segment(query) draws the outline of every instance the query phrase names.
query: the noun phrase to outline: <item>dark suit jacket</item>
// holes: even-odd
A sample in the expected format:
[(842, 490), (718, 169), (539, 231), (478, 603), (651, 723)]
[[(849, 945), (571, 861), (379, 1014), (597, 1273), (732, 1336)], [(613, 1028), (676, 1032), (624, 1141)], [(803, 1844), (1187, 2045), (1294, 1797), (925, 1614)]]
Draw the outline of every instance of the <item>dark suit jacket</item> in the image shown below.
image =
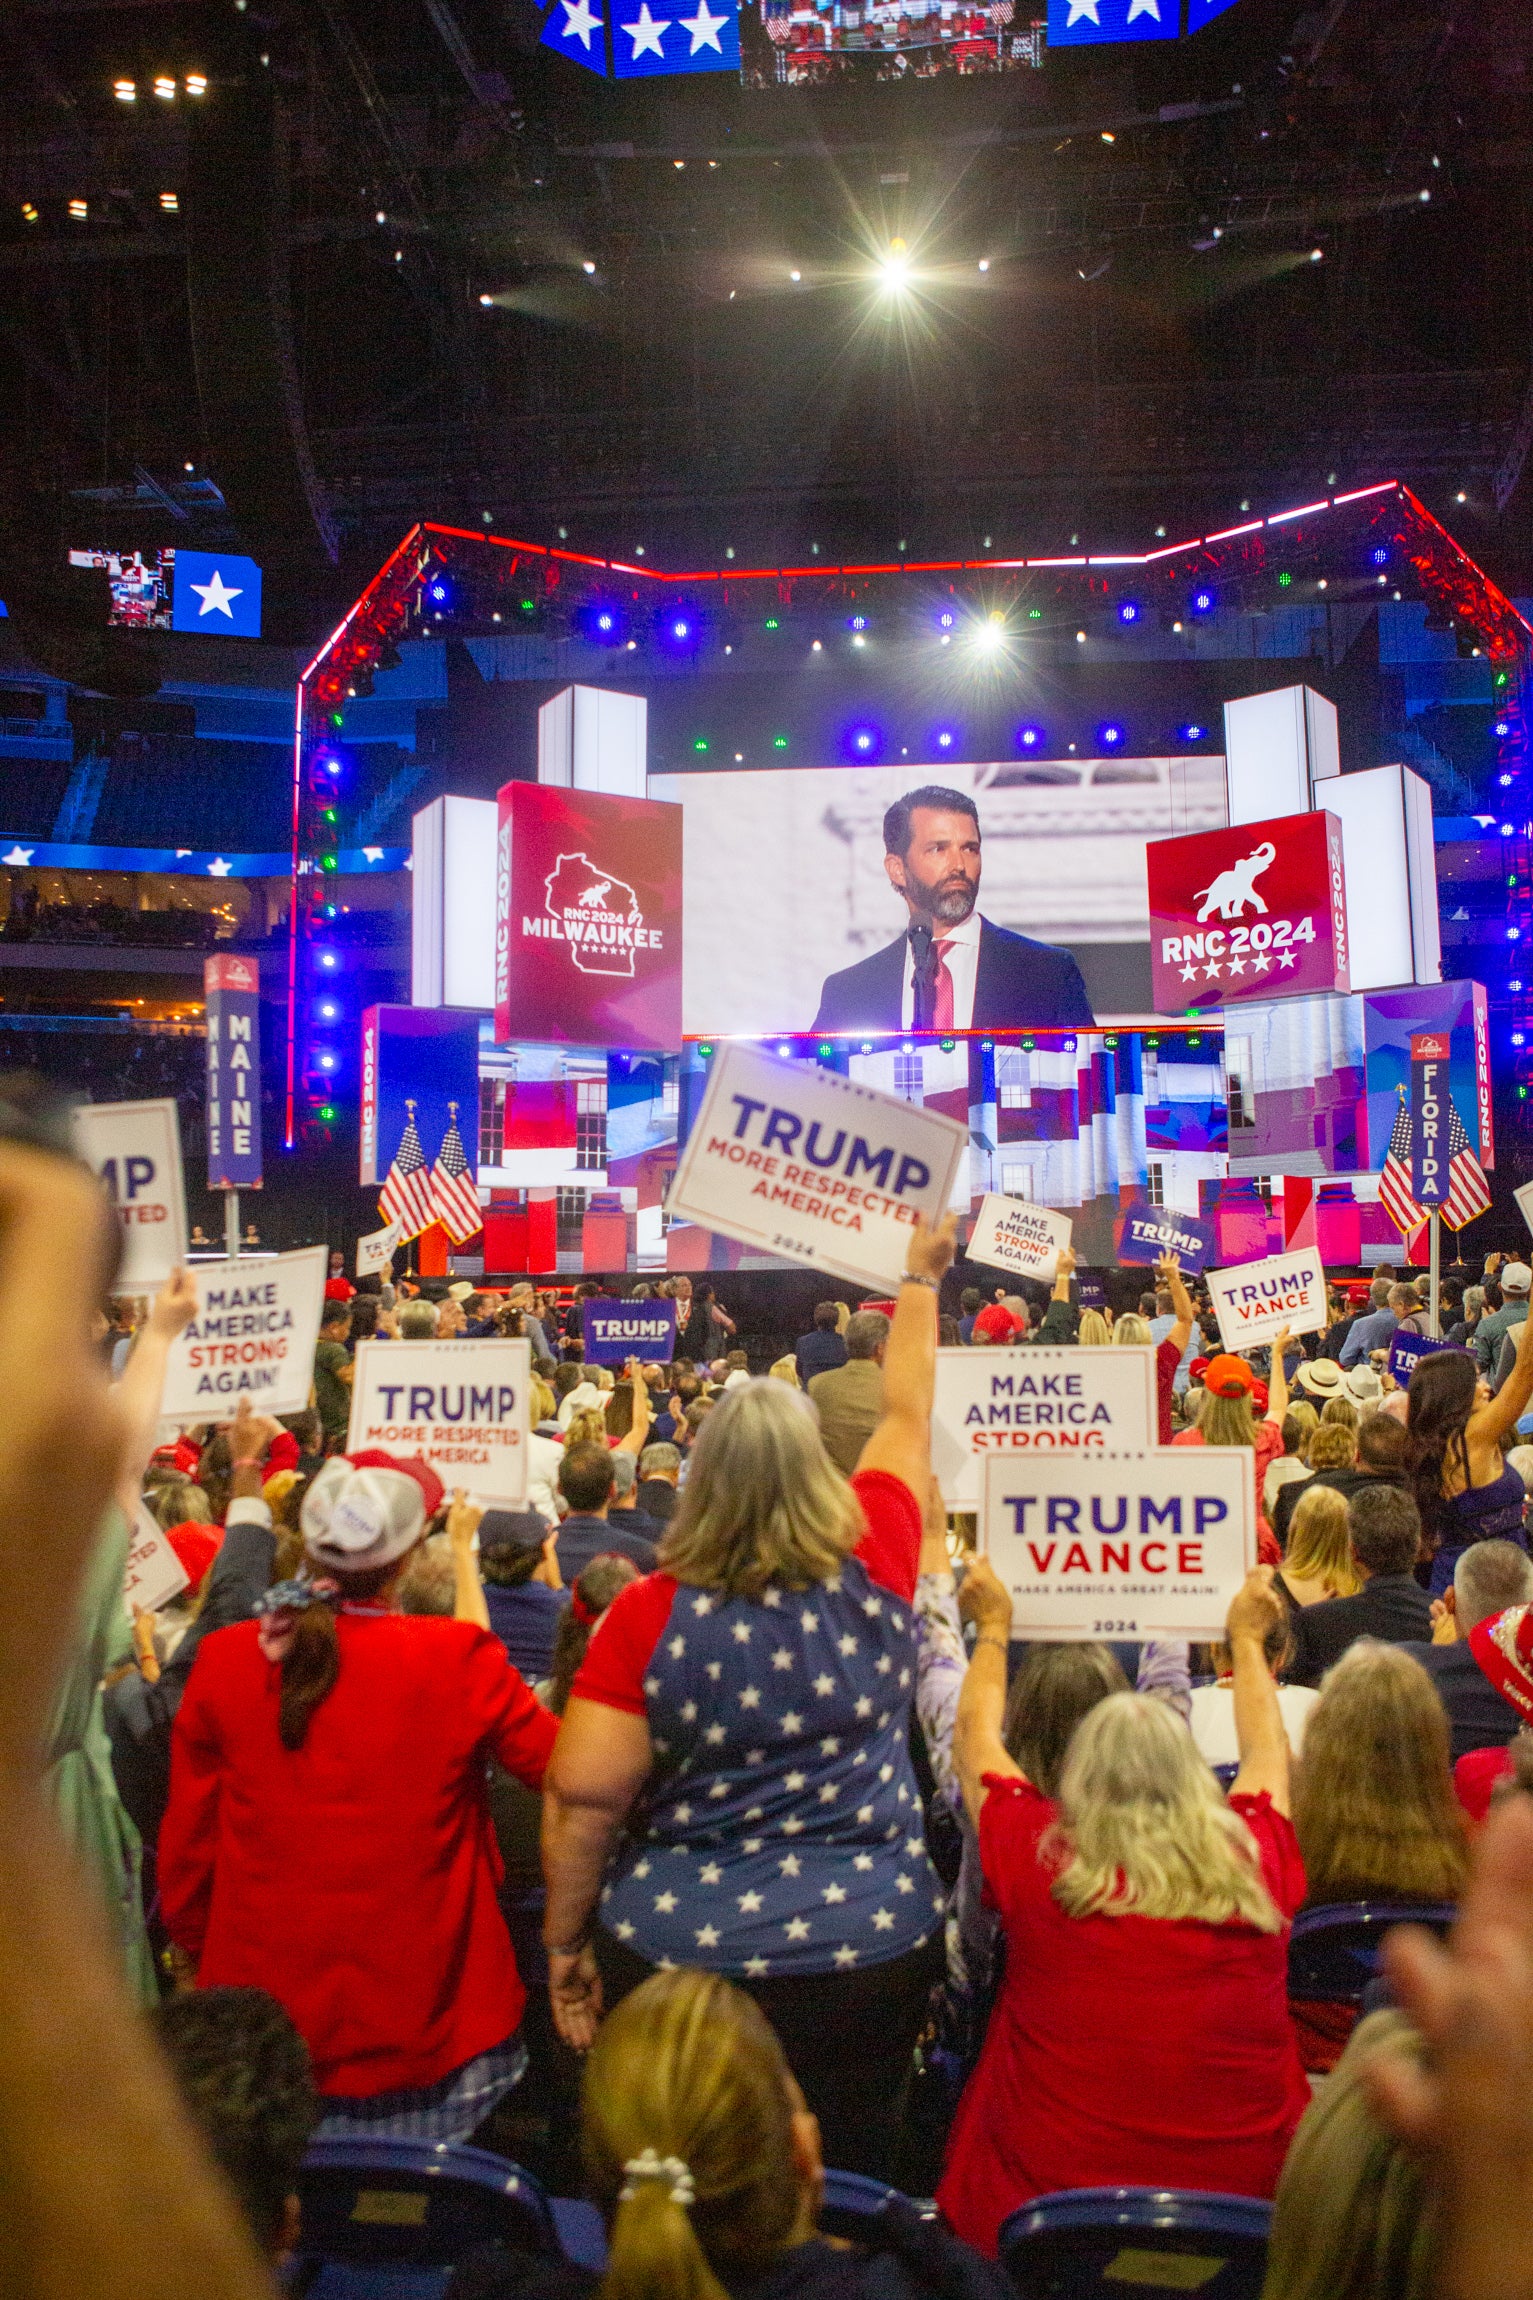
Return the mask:
[[(976, 1029), (1091, 1027), (1095, 1019), (1077, 963), (1068, 951), (1016, 934), (982, 918), (972, 1026)], [(825, 979), (813, 1029), (827, 1031), (900, 1030), (907, 937), (902, 936), (864, 960)]]
[(1348, 1503), (1359, 1492), (1372, 1485), (1385, 1484), (1407, 1489), (1410, 1482), (1404, 1472), (1372, 1472), (1354, 1468), (1315, 1472), (1306, 1478), (1289, 1480), (1279, 1490), (1270, 1518), (1274, 1534), (1280, 1546), (1287, 1551), (1293, 1515), (1303, 1497), (1318, 1485), (1339, 1492)]
[(656, 1543), (643, 1537), (642, 1526), (655, 1522), (646, 1518), (631, 1533), (624, 1522), (624, 1512), (609, 1521), (595, 1515), (572, 1513), (561, 1522), (556, 1541), (556, 1555), (562, 1581), (567, 1590), (596, 1556), (615, 1552), (630, 1559), (643, 1575), (656, 1570)]
[(1452, 1763), (1473, 1750), (1506, 1746), (1523, 1722), (1520, 1713), (1502, 1697), (1479, 1667), (1466, 1641), (1442, 1645), (1408, 1642), (1402, 1647), (1421, 1663), (1435, 1683), (1450, 1722)]
[(1430, 1598), (1411, 1575), (1373, 1576), (1356, 1596), (1329, 1599), (1297, 1610), (1292, 1619), (1292, 1652), (1285, 1676), (1289, 1681), (1317, 1687), (1324, 1674), (1352, 1643), (1365, 1636), (1395, 1644), (1430, 1642)]
[(652, 1478), (640, 1482), (637, 1488), (638, 1507), (663, 1529), (669, 1522), (675, 1511), (679, 1498), (678, 1489), (666, 1479)]

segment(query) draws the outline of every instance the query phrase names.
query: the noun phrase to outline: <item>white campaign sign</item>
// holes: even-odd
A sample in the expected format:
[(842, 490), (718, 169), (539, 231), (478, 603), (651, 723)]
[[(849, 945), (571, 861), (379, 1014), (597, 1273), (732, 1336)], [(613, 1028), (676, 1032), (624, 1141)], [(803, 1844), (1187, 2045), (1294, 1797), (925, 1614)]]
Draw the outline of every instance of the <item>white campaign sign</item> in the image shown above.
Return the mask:
[(1135, 1453), (1083, 1456), (1040, 1451), (986, 1457), (980, 1544), (1013, 1597), (1013, 1638), (1045, 1641), (1161, 1637), (1211, 1639), (1222, 1635), (1230, 1602), (1257, 1557), (1253, 1457), (1250, 1448), (1158, 1447)]
[(934, 1223), (945, 1213), (969, 1134), (958, 1122), (814, 1066), (777, 1060), (751, 1047), (733, 1044), (720, 1049), (667, 1199), (667, 1211), (750, 1246), (873, 1288), (894, 1287), (904, 1269), (910, 1232), (918, 1212)]
[(309, 1404), (328, 1253), (323, 1245), (274, 1256), (202, 1264), (194, 1271), (200, 1304), (196, 1318), (171, 1347), (162, 1408), (162, 1422), (184, 1424), (230, 1420), (242, 1396), (260, 1413), (301, 1413)]
[(1283, 1327), (1296, 1334), (1325, 1330), (1330, 1322), (1324, 1270), (1319, 1255), (1313, 1249), (1296, 1251), (1205, 1274), (1204, 1282), (1208, 1288), (1226, 1351), (1240, 1352), (1269, 1341)]
[(147, 1611), (157, 1610), (187, 1587), (189, 1578), (169, 1540), (142, 1502), (135, 1517), (124, 1580), (124, 1602), (131, 1618), (135, 1606)]
[(1157, 1434), (1154, 1351), (1140, 1346), (1102, 1347), (1026, 1345), (1012, 1349), (953, 1347), (938, 1349), (931, 1441), (932, 1466), (949, 1510), (978, 1509), (986, 1457), (1038, 1449), (1096, 1453), (1153, 1447)]
[(531, 1351), (526, 1340), (452, 1340), (412, 1342), (369, 1340), (357, 1345), (347, 1450), (374, 1448), (425, 1458), (449, 1490), (459, 1486), (480, 1501), (522, 1507), (527, 1493)]
[(1533, 1183), (1526, 1183), (1513, 1192), (1514, 1199), (1529, 1229), (1533, 1232)]
[(187, 1256), (187, 1227), (177, 1105), (168, 1100), (78, 1105), (72, 1115), (73, 1142), (80, 1157), (99, 1175), (122, 1223), (124, 1251), (116, 1283), (120, 1292), (157, 1288)]
[(398, 1246), (401, 1232), (401, 1223), (394, 1221), (375, 1232), (359, 1237), (357, 1242), (355, 1264), (357, 1278), (386, 1271)]
[(1070, 1244), (1073, 1225), (1071, 1219), (1048, 1208), (991, 1192), (984, 1197), (967, 1248), (967, 1258), (1016, 1275), (1051, 1281), (1057, 1276), (1059, 1252)]

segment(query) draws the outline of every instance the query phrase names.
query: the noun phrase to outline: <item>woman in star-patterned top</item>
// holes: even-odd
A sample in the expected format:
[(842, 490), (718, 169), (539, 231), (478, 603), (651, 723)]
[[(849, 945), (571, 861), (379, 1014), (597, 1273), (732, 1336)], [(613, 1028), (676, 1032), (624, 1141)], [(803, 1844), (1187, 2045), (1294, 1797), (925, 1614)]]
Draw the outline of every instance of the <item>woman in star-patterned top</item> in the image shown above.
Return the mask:
[(656, 1970), (698, 1964), (726, 1974), (757, 1997), (777, 2031), (837, 2165), (886, 2172), (911, 2054), (931, 1982), (940, 1972), (944, 1894), (926, 1852), (922, 1809), (907, 1746), (915, 1680), (914, 1596), (927, 1486), (939, 1284), (955, 1250), (953, 1222), (915, 1229), (884, 1358), (884, 1410), (848, 1486), (825, 1454), (810, 1405), (786, 1385), (762, 1379), (737, 1388), (708, 1417), (655, 1573), (619, 1594), (600, 1625), (573, 1689), (546, 1787), (544, 1844), (551, 1995), (561, 2034), (581, 2049), (591, 2042), (602, 2008)]

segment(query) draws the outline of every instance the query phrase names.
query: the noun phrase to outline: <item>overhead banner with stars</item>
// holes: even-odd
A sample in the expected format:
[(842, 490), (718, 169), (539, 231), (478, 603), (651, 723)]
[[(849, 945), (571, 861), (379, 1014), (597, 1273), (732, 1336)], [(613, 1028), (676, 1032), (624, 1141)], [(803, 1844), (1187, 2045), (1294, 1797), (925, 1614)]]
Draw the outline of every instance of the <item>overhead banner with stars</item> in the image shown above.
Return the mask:
[(177, 548), (175, 556), (172, 607), (173, 631), (258, 638), (261, 630), (262, 569), (250, 558), (235, 554), (223, 555)]
[(1350, 991), (1349, 948), (1340, 818), (1322, 810), (1149, 843), (1146, 849), (1154, 1003), (1161, 1013), (1187, 1012), (1240, 1000)]
[(657, 0), (555, 0), (545, 20), (540, 42), (601, 76), (621, 79), (701, 72), (740, 72), (739, 17), (730, 0), (694, 0), (689, 14), (684, 0), (661, 6)]
[(1048, 0), (1047, 41), (1050, 48), (1066, 45), (1151, 40), (1173, 40), (1179, 35), (1181, 0)]

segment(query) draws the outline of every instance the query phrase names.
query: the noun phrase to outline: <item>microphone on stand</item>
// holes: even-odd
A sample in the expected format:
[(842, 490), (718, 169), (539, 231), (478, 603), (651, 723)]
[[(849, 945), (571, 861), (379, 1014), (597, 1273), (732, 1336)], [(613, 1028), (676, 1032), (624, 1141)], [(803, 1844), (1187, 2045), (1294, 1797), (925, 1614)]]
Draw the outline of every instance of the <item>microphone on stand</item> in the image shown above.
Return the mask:
[(938, 958), (932, 932), (928, 926), (916, 922), (907, 931), (913, 957), (913, 1028), (920, 1030), (933, 1029)]

